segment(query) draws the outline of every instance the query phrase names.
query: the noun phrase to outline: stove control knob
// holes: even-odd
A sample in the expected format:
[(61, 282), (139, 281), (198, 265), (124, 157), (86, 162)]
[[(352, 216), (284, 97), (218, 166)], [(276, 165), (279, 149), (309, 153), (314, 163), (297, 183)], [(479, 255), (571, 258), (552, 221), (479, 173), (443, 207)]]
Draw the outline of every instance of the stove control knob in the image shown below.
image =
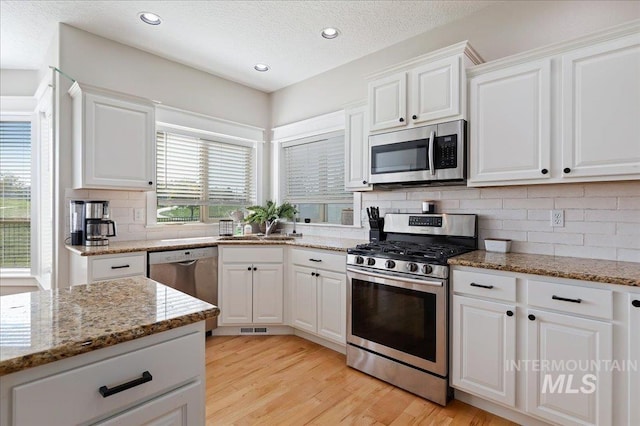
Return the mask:
[(391, 260), (387, 260), (385, 263), (385, 267), (388, 269), (392, 269), (395, 268), (395, 262)]
[(376, 261), (374, 258), (368, 258), (367, 261), (367, 265), (371, 266), (375, 265)]
[(361, 256), (356, 256), (355, 259), (356, 264), (363, 264), (364, 262), (364, 258)]
[(406, 269), (411, 272), (416, 272), (418, 270), (418, 266), (414, 263), (407, 263), (406, 265)]
[(432, 271), (432, 267), (429, 265), (423, 265), (422, 268), (422, 273), (427, 274), (431, 273)]

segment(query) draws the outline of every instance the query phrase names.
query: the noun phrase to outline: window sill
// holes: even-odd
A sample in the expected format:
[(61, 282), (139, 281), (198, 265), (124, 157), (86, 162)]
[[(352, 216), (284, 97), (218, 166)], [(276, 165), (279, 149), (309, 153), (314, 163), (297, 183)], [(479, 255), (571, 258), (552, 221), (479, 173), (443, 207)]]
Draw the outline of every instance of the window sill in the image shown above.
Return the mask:
[[(326, 223), (312, 222), (308, 223), (300, 222), (296, 222), (296, 228), (301, 227), (309, 226), (314, 227), (327, 227), (347, 229), (362, 229), (362, 226), (354, 225), (346, 225), (330, 223)], [(293, 222), (282, 222), (282, 225), (287, 226), (293, 227)]]

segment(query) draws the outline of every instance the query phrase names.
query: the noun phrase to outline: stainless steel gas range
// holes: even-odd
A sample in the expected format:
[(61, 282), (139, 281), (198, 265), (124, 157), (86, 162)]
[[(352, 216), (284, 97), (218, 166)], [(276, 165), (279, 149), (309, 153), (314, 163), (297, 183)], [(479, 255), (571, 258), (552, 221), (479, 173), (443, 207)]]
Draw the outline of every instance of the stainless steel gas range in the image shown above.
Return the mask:
[(384, 218), (384, 240), (361, 245), (348, 250), (347, 265), (348, 286), (347, 365), (445, 406), (450, 397), (448, 378), (448, 303), (449, 273), (447, 258), (477, 249), (477, 216), (462, 214), (387, 214)]

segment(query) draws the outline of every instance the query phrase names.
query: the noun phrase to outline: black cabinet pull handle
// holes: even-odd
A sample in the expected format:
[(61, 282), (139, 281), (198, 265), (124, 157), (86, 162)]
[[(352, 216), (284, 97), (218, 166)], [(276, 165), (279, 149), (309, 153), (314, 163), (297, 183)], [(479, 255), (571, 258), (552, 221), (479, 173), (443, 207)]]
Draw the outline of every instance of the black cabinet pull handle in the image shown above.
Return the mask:
[(400, 117), (402, 118), (399, 118), (399, 122), (404, 122), (405, 121), (404, 118)]
[(513, 311), (509, 310), (506, 312), (506, 315), (510, 317), (514, 315)]
[(153, 185), (153, 182), (151, 181), (148, 182), (149, 185)]
[(111, 266), (111, 269), (121, 269), (128, 268), (131, 266), (128, 264), (124, 265), (114, 266)]
[(129, 382), (116, 386), (110, 389), (106, 386), (101, 386), (99, 389), (99, 393), (105, 398), (115, 394), (151, 381), (152, 381), (152, 376), (148, 371), (144, 371), (141, 377), (133, 380)]
[(528, 317), (529, 320), (534, 321), (535, 321), (536, 318), (535, 315), (531, 314), (529, 314)]
[(310, 258), (309, 261), (316, 262), (323, 262), (321, 261), (323, 260), (319, 259)]
[(553, 294), (552, 299), (555, 300), (568, 302), (575, 303), (581, 303), (582, 301), (582, 299), (576, 299), (566, 298), (554, 295)]
[(247, 270), (250, 271), (253, 269), (250, 267), (248, 267)]
[(470, 286), (475, 287), (477, 287), (487, 289), (492, 289), (495, 287), (492, 285), (485, 285), (472, 282), (471, 284), (470, 282)]
[(412, 118), (414, 120), (416, 120), (418, 118), (417, 115), (413, 115)]
[(363, 184), (367, 184), (367, 181), (365, 180), (362, 181)]
[(640, 307), (640, 300), (633, 300), (632, 302), (632, 306), (636, 307), (636, 308)]
[(311, 275), (314, 276), (317, 274), (314, 272), (312, 272)]
[(321, 275), (318, 273), (316, 273), (316, 277), (319, 277)]
[(565, 168), (564, 167), (563, 172), (567, 174), (571, 172), (571, 169), (567, 167), (568, 168)]
[(253, 271), (256, 271), (257, 269), (257, 267), (253, 267)]
[(548, 173), (548, 169), (544, 168), (541, 170), (542, 175), (543, 174), (547, 174)]

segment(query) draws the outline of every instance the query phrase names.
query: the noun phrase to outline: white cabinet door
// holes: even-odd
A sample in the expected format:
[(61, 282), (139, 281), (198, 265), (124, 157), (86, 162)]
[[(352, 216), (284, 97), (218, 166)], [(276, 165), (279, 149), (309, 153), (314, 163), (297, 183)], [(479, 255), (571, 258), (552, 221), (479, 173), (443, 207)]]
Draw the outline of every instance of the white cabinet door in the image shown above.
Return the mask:
[(317, 286), (318, 312), (318, 317), (317, 332), (322, 336), (342, 344), (346, 343), (346, 275), (338, 273), (321, 270), (316, 272)]
[(368, 86), (368, 95), (370, 111), (370, 131), (374, 131), (407, 125), (406, 114), (406, 83), (407, 77), (406, 72), (401, 72), (396, 74), (370, 82)]
[(425, 122), (460, 115), (460, 56), (455, 56), (434, 62), (410, 70), (410, 82), (411, 92), (409, 96), (410, 102), (409, 112), (413, 123)]
[(368, 122), (368, 107), (365, 105), (357, 107), (350, 108), (345, 111), (345, 189), (353, 191), (369, 190), (373, 187), (368, 183), (370, 171), (368, 137), (368, 130), (367, 126)]
[(253, 323), (283, 323), (283, 268), (282, 264), (263, 264), (257, 263), (253, 265)]
[[(634, 360), (640, 364), (640, 294), (629, 294), (629, 330), (628, 334), (629, 352), (628, 360)], [(627, 400), (629, 401), (629, 425), (640, 425), (640, 397), (640, 369), (635, 369), (629, 368), (628, 376), (629, 384), (629, 392)]]
[[(612, 325), (605, 322), (529, 309), (527, 323), (527, 349), (525, 358), (531, 362), (539, 362), (539, 369), (529, 363), (526, 374), (526, 385), (527, 389), (526, 406), (527, 411), (550, 421), (562, 424), (575, 424), (608, 425), (612, 423), (612, 372), (603, 366), (612, 359)], [(598, 363), (602, 368), (598, 369)]]
[(315, 276), (315, 270), (310, 268), (294, 265), (292, 268), (293, 272), (292, 274), (293, 282), (291, 283), (292, 299), (292, 325), (297, 328), (314, 333), (317, 331), (317, 293), (316, 286), (317, 284)]
[[(143, 104), (95, 93), (87, 92), (84, 96), (84, 128), (82, 140), (74, 140), (74, 144), (84, 144), (83, 172), (81, 188), (108, 188), (153, 190), (155, 186), (155, 128), (154, 107), (150, 104)], [(80, 182), (75, 182), (77, 187)]]
[(220, 303), (221, 317), (220, 324), (247, 324), (252, 323), (253, 304), (252, 281), (253, 272), (251, 264), (223, 264), (222, 269)]
[(470, 81), (470, 146), (471, 158), (470, 183), (517, 180), (545, 179), (551, 177), (550, 148), (551, 95), (550, 78), (550, 59), (510, 67), (474, 77)]
[(511, 305), (480, 300), (462, 296), (453, 295), (452, 367), (452, 386), (499, 402), (514, 407), (515, 403), (515, 389), (516, 373), (512, 364), (515, 359), (516, 349), (516, 326), (515, 307)]
[(197, 382), (180, 388), (167, 394), (163, 395), (114, 417), (96, 424), (100, 426), (136, 426), (140, 425), (151, 426), (180, 426), (199, 425), (205, 423), (204, 408), (202, 401), (204, 393), (203, 384), (199, 379)]
[(640, 35), (636, 34), (624, 38), (594, 45), (577, 50), (562, 56), (562, 102), (563, 156), (562, 161), (563, 177), (603, 176), (633, 174), (640, 176)]

